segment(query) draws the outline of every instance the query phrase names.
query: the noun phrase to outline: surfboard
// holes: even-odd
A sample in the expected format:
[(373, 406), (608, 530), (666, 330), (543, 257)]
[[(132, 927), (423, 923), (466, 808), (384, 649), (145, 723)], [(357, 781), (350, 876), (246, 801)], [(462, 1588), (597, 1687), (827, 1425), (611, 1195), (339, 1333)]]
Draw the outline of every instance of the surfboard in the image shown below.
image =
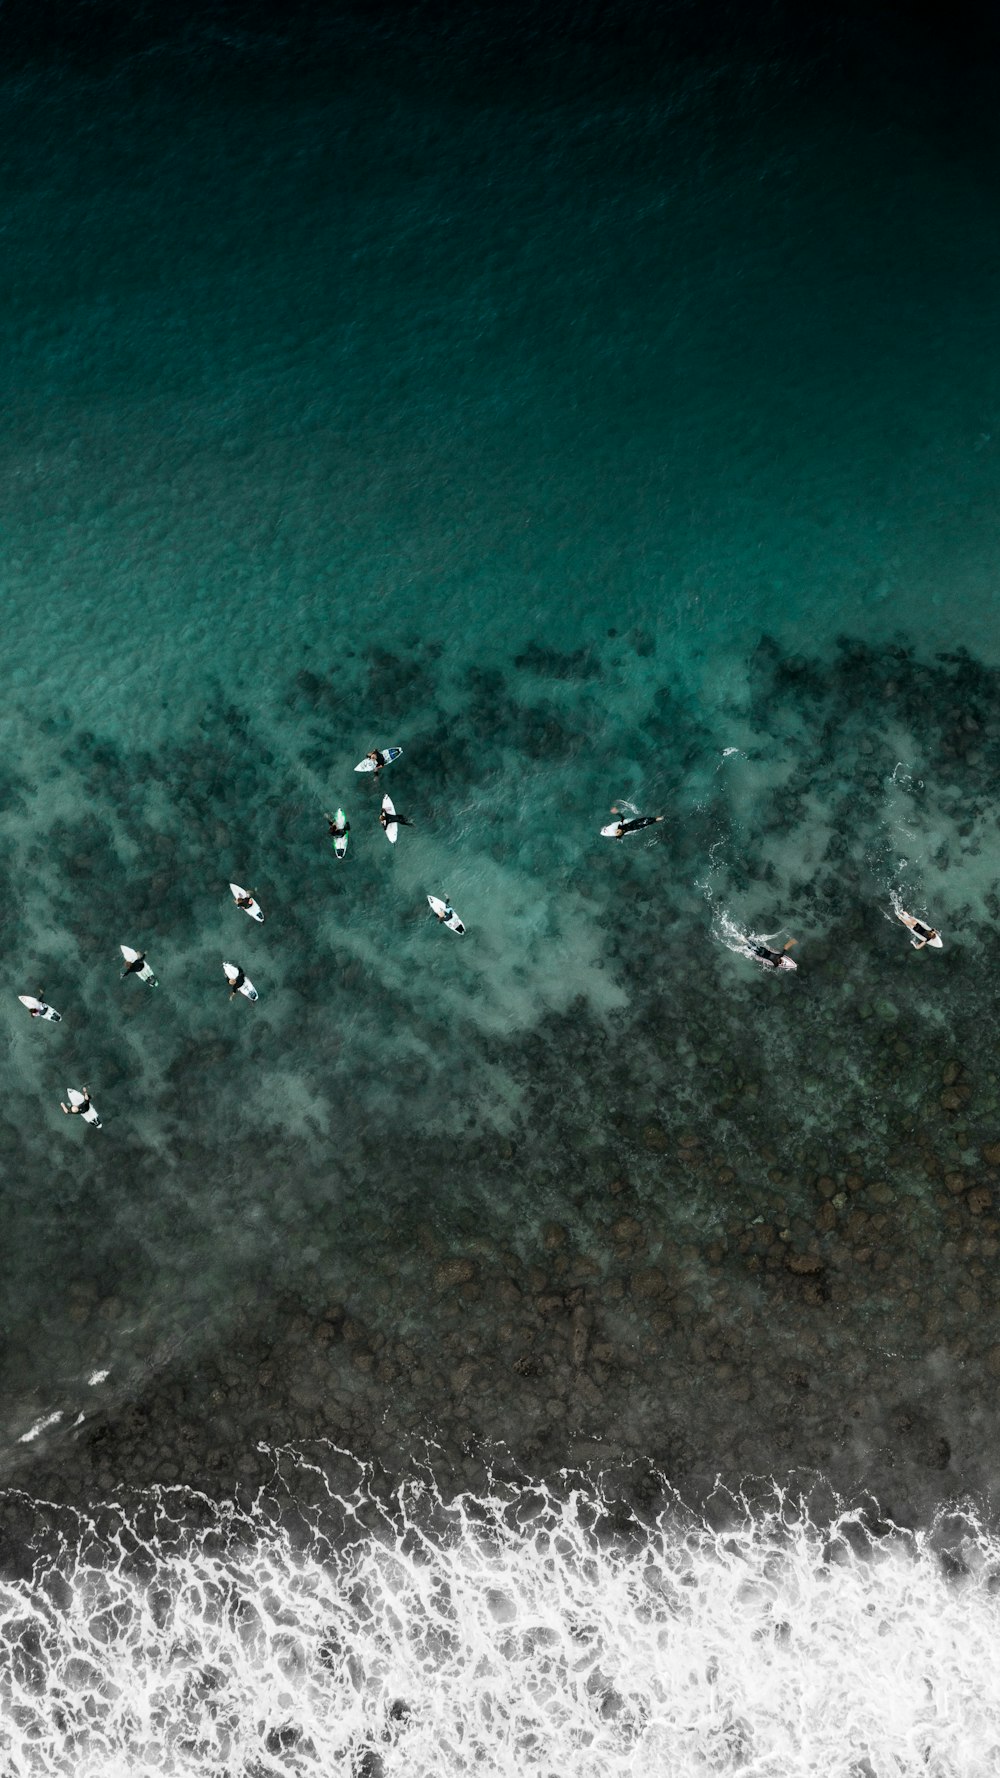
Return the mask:
[[(138, 979), (153, 987), (159, 986), (157, 980), (149, 964), (145, 962), (140, 970), (128, 972), (137, 975)], [(135, 963), (142, 954), (127, 945), (120, 944), (120, 950), (124, 959), (127, 964)]]
[[(99, 1129), (102, 1128), (102, 1123), (92, 1103), (87, 1110), (80, 1113), (84, 1121)], [(85, 1102), (85, 1094), (76, 1089), (66, 1088), (67, 1097), (72, 1107), (82, 1106)]]
[[(257, 900), (250, 895), (250, 906), (243, 909), (252, 919), (259, 923), (263, 923), (264, 916)], [(231, 882), (229, 886), (235, 901), (239, 904), (240, 900), (248, 896), (249, 892), (238, 885)]]
[(435, 896), (428, 894), (427, 899), (430, 906), (442, 924), (458, 934), (463, 934), (466, 928), (453, 909), (449, 917), (445, 917), (448, 903)]
[(347, 822), (345, 813), (342, 808), (338, 808), (335, 813), (334, 821), (338, 827), (343, 828), (343, 832), (331, 835), (336, 856), (340, 859), (344, 857), (347, 849), (349, 835), (347, 829)]
[[(236, 991), (252, 1002), (258, 1000), (258, 994), (250, 979), (245, 978)], [(223, 968), (230, 986), (234, 986), (240, 975), (240, 968), (228, 962), (223, 962)]]
[(388, 795), (384, 795), (382, 801), (382, 810), (389, 818), (385, 824), (384, 829), (387, 840), (392, 844), (396, 843), (398, 835), (398, 823), (392, 818), (395, 814), (394, 805)]
[(18, 999), (33, 1015), (46, 1021), (61, 1022), (61, 1015), (53, 1008), (35, 997), (28, 995), (19, 995)]
[(361, 773), (368, 773), (373, 772), (388, 764), (392, 763), (399, 758), (403, 750), (398, 746), (375, 750), (381, 753), (381, 760), (380, 764), (367, 756), (356, 765), (355, 771)]
[[(934, 936), (921, 942), (921, 935), (916, 932), (910, 942), (917, 948), (943, 948), (943, 941), (939, 932), (935, 931)], [(915, 917), (897, 908), (895, 911), (899, 920), (913, 932), (919, 922)], [(927, 927), (929, 923), (920, 920), (919, 925)]]

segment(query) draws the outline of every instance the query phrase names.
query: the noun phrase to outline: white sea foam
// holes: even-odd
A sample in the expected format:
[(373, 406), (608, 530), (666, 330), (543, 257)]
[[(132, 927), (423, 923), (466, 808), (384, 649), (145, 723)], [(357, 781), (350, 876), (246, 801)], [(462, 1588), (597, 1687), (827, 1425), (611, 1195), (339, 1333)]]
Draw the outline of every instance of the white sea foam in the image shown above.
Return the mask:
[[(0, 1746), (4, 1774), (115, 1778), (155, 1773), (271, 1778), (279, 1773), (426, 1778), (471, 1772), (551, 1778), (744, 1773), (759, 1778), (872, 1778), (872, 1773), (958, 1778), (996, 1770), (1000, 1749), (1000, 1679), (995, 1658), (1000, 1627), (1000, 1542), (969, 1517), (952, 1527), (950, 1565), (943, 1565), (934, 1533), (870, 1535), (859, 1514), (845, 1512), (823, 1528), (783, 1495), (755, 1514), (735, 1501), (724, 1531), (675, 1510), (648, 1528), (610, 1518), (601, 1494), (588, 1486), (557, 1496), (542, 1486), (443, 1501), (429, 1484), (382, 1505), (363, 1487), (330, 1500), (330, 1523), (293, 1540), (272, 1503), (247, 1514), (164, 1492), (100, 1539), (83, 1518), (59, 1538), (59, 1554), (36, 1565), (32, 1582), (1, 1584)], [(193, 1505), (200, 1530), (182, 1525)]]

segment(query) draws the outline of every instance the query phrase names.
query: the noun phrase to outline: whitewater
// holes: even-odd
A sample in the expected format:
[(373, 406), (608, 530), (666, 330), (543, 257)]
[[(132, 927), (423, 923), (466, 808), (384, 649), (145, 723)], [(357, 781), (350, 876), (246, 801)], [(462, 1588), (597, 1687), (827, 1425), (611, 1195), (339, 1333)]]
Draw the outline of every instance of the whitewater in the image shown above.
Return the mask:
[(1000, 1540), (970, 1513), (943, 1515), (926, 1531), (904, 1531), (857, 1507), (811, 1513), (808, 1496), (775, 1489), (764, 1505), (722, 1493), (699, 1515), (668, 1494), (665, 1509), (644, 1523), (593, 1480), (488, 1484), (482, 1493), (442, 1494), (429, 1471), (390, 1491), (359, 1464), (353, 1486), (326, 1483), (323, 1504), (307, 1521), (294, 1503), (323, 1472), (287, 1451), (276, 1455), (274, 1482), (245, 1508), (165, 1487), (103, 1517), (56, 1508), (30, 1574), (1, 1583), (0, 1744), (5, 1775), (67, 1774), (87, 1778), (156, 1773), (238, 1778), (347, 1773), (363, 1778), (420, 1778), (470, 1772), (502, 1775), (753, 1774), (755, 1778), (871, 1778), (920, 1772), (938, 1778), (995, 1771), (1000, 1757), (1000, 1682), (996, 1669)]

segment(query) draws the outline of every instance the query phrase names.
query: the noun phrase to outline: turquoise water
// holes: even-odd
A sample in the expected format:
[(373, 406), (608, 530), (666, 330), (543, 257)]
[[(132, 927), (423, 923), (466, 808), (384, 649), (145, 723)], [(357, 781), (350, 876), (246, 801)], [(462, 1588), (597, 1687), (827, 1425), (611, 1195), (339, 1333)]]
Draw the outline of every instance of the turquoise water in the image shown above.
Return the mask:
[[(682, 55), (653, 75), (560, 50), (549, 78), (467, 79), (474, 61), (408, 57), (388, 36), (305, 70), (238, 42), (11, 76), (4, 90), (2, 349), (9, 385), (0, 487), (4, 608), (3, 1443), (8, 1477), (37, 1457), (51, 1489), (219, 1475), (256, 1437), (328, 1435), (404, 1452), (411, 1437), (506, 1438), (544, 1466), (595, 1452), (655, 1459), (680, 1478), (803, 1464), (883, 1477), (901, 1440), (901, 1497), (991, 1480), (979, 1431), (995, 1338), (991, 1145), (1000, 1135), (990, 940), (998, 890), (992, 792), (1000, 733), (994, 584), (1000, 439), (995, 334), (1000, 247), (975, 119), (951, 133), (907, 93), (841, 85), (773, 54)], [(383, 784), (414, 823), (391, 852), (377, 827), (378, 788), (351, 769), (372, 744), (404, 746)], [(726, 943), (743, 929), (798, 938), (798, 976), (766, 979)], [(669, 821), (619, 849), (597, 835), (621, 796)], [(945, 930), (944, 954), (917, 957), (892, 914), (892, 895)], [(60, 1116), (64, 1086), (88, 1082), (105, 1124), (98, 1134)], [(162, 987), (117, 980), (118, 943), (146, 948)], [(39, 987), (65, 1015), (59, 1028), (29, 1023), (13, 996)], [(459, 942), (428, 918), (426, 893), (449, 894), (469, 928)], [(353, 826), (346, 862), (331, 858), (322, 814), (343, 803)], [(254, 886), (268, 915), (258, 931), (231, 906), (229, 879)], [(227, 1002), (223, 957), (253, 977), (260, 1003)]]

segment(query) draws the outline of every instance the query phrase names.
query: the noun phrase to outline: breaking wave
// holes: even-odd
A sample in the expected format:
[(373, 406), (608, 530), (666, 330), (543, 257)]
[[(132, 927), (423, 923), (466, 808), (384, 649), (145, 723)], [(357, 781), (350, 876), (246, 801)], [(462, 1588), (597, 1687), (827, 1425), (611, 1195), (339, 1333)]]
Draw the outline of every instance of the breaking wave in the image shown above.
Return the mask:
[(364, 1472), (348, 1489), (327, 1484), (322, 1507), (307, 1515), (294, 1507), (293, 1484), (320, 1472), (285, 1458), (284, 1483), (244, 1509), (178, 1490), (158, 1490), (106, 1519), (51, 1509), (43, 1554), (1, 1586), (0, 1743), (4, 1778), (47, 1773), (99, 1778), (152, 1773), (238, 1778), (351, 1774), (353, 1778), (419, 1778), (464, 1773), (603, 1778), (610, 1774), (753, 1774), (755, 1778), (869, 1778), (912, 1773), (948, 1778), (995, 1770), (1000, 1753), (1000, 1682), (997, 1667), (1000, 1543), (969, 1514), (915, 1535), (847, 1510), (818, 1523), (804, 1502), (777, 1491), (763, 1509), (726, 1495), (721, 1513), (695, 1518), (677, 1504), (644, 1524), (592, 1484), (502, 1486), (445, 1499), (429, 1477), (384, 1495)]

